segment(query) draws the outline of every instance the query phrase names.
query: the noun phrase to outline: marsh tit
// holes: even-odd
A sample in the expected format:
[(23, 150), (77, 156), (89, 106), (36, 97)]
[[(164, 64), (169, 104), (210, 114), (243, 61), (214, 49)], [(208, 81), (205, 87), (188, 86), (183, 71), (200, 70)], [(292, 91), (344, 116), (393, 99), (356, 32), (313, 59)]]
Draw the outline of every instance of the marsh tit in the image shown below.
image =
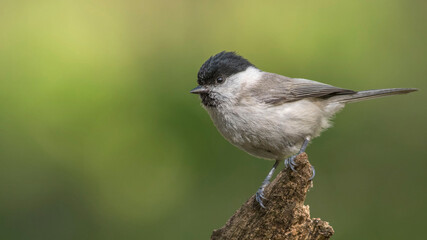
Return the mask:
[(201, 67), (198, 73), (198, 85), (190, 93), (199, 94), (204, 108), (206, 109), (218, 130), (230, 143), (256, 157), (275, 161), (273, 167), (256, 193), (256, 199), (263, 208), (263, 190), (268, 184), (280, 160), (284, 159), (285, 166), (295, 170), (296, 165), (294, 160), (297, 155), (304, 152), (310, 140), (320, 135), (322, 131), (330, 127), (330, 119), (348, 103), (366, 100), (391, 95), (408, 93), (418, 90), (413, 88), (400, 88), (358, 91), (349, 90), (310, 80), (299, 78), (292, 78), (260, 70), (247, 60), (233, 52), (227, 52), (223, 51), (209, 58)]

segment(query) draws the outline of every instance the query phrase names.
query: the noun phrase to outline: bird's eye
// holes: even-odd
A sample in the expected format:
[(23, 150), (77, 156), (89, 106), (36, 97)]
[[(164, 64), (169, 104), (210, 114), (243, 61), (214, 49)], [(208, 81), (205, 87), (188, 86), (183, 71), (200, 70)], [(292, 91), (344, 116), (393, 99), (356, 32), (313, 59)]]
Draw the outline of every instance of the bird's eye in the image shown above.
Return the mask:
[(222, 77), (218, 77), (217, 79), (217, 83), (222, 83), (224, 81)]

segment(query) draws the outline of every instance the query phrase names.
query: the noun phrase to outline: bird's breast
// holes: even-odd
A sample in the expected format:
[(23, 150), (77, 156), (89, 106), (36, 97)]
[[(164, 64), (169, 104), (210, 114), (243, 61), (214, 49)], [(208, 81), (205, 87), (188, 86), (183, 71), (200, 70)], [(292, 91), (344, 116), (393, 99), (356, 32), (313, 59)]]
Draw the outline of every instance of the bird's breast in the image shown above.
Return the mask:
[(227, 108), (227, 106), (222, 106), (220, 107), (207, 109), (215, 125), (221, 134), (231, 143), (241, 149), (257, 157), (268, 159), (276, 159), (283, 155), (284, 148), (283, 145), (293, 145), (286, 142), (286, 133), (283, 132), (280, 126), (274, 123), (274, 120), (270, 119), (271, 116), (265, 112), (252, 107), (235, 107)]
[(279, 159), (297, 153), (305, 138), (312, 138), (319, 135), (321, 130), (328, 127), (328, 116), (323, 109), (311, 101), (307, 100), (288, 103), (273, 107), (268, 107), (261, 105), (229, 105), (223, 104), (215, 108), (206, 108), (219, 132), (231, 143), (241, 149), (257, 157), (269, 159)]

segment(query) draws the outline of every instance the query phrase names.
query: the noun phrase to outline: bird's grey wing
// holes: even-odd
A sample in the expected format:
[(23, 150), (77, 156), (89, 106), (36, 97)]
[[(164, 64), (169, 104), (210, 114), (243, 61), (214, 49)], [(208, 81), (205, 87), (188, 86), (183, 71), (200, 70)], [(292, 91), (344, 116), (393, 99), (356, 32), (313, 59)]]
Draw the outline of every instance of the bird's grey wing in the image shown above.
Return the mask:
[(290, 78), (276, 74), (270, 73), (264, 73), (262, 79), (256, 84), (252, 86), (250, 90), (252, 97), (256, 98), (258, 101), (274, 105), (300, 100), (306, 98), (327, 98), (338, 95), (355, 94), (355, 91), (340, 88), (314, 81), (305, 79)]

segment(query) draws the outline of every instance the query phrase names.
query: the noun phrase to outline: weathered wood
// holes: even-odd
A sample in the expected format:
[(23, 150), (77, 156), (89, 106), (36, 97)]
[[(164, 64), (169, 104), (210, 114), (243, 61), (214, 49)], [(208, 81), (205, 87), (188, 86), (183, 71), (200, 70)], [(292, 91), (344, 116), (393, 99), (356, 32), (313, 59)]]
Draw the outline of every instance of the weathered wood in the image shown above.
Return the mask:
[(253, 196), (233, 215), (221, 229), (214, 230), (210, 240), (231, 240), (264, 239), (278, 240), (287, 239), (298, 239), (319, 240), (328, 239), (333, 235), (334, 231), (328, 222), (323, 221), (317, 218), (311, 219), (310, 216), (309, 206), (305, 206), (304, 203), (308, 189), (312, 186), (312, 181), (309, 180), (312, 174), (311, 167), (306, 154), (302, 153), (294, 160), (298, 165), (295, 172), (289, 169), (285, 169), (280, 172), (275, 179), (265, 190), (265, 196), (267, 199), (263, 201), (266, 208), (261, 208)]

